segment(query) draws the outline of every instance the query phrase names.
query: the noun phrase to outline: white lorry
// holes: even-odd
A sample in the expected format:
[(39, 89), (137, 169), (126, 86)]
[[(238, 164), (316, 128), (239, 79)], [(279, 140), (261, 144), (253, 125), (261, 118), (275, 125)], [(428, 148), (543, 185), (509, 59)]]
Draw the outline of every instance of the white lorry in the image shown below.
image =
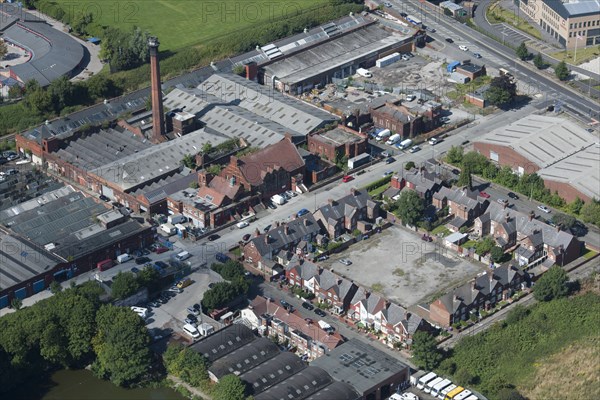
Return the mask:
[(160, 226), (160, 229), (165, 233), (170, 236), (170, 235), (174, 235), (176, 232), (176, 228), (170, 223), (165, 223)]
[(276, 204), (278, 205), (282, 205), (286, 203), (286, 198), (278, 194), (271, 196), (271, 201)]
[(385, 140), (391, 136), (391, 131), (388, 129), (384, 129), (377, 134), (376, 139), (376, 140), (381, 141)]
[(401, 150), (403, 150), (411, 146), (413, 142), (411, 139), (407, 139), (399, 143), (397, 147)]
[(184, 216), (180, 214), (176, 214), (168, 216), (167, 222), (173, 225), (187, 222), (187, 218)]
[(401, 137), (401, 135), (399, 134), (394, 134), (387, 140), (386, 145), (393, 145), (400, 141)]
[(373, 76), (372, 74), (369, 70), (362, 68), (358, 68), (356, 72), (357, 72), (357, 74), (363, 77), (370, 78), (374, 77)]

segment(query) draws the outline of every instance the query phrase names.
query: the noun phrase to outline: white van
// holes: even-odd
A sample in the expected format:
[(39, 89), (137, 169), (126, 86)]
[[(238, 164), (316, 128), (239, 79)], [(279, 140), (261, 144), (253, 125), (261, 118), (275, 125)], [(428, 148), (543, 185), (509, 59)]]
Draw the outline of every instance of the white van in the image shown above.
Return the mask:
[(189, 252), (185, 251), (178, 253), (175, 257), (178, 261), (182, 261), (188, 259), (191, 255)]
[(183, 330), (186, 334), (194, 339), (198, 339), (201, 336), (198, 330), (193, 325), (189, 324), (185, 324), (183, 327)]
[(127, 253), (126, 253), (119, 255), (117, 258), (117, 262), (120, 264), (124, 263), (133, 259), (133, 257)]
[(131, 306), (131, 310), (138, 314), (141, 318), (146, 319), (148, 315), (148, 309), (146, 308), (141, 307)]

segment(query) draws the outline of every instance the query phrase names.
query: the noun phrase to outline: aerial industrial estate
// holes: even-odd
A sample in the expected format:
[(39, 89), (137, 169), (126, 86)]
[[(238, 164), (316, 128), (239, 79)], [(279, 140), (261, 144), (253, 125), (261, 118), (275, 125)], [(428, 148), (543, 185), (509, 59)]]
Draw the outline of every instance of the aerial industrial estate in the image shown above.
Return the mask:
[[(202, 63), (174, 70), (172, 35), (165, 35), (170, 51), (161, 51), (160, 32), (102, 26), (99, 10), (76, 11), (68, 18), (39, 1), (0, 3), (0, 110), (28, 110), (34, 118), (27, 128), (7, 127), (0, 158), (0, 375), (7, 384), (0, 392), (12, 398), (47, 398), (18, 388), (40, 374), (57, 383), (57, 373), (89, 367), (92, 377), (123, 388), (117, 399), (152, 383), (157, 389), (139, 398), (441, 400), (596, 398), (600, 392), (598, 381), (600, 209), (600, 52), (600, 3), (596, 0), (508, 2), (323, 1), (331, 17), (316, 18), (301, 28), (259, 34), (263, 40)], [(143, 80), (134, 88), (120, 87), (125, 75), (129, 70)], [(569, 351), (588, 361), (570, 365)], [(77, 398), (97, 398), (82, 387)], [(236, 40), (252, 35), (244, 25)]]

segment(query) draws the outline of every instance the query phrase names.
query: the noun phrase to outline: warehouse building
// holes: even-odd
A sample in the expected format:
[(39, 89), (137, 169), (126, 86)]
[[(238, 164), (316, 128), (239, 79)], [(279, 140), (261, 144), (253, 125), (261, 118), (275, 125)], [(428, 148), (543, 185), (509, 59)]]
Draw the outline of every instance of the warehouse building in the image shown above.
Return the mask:
[(511, 124), (494, 130), (483, 136), (474, 143), (475, 150), (500, 166), (509, 166), (516, 174), (536, 173), (544, 179), (545, 184), (552, 192), (557, 191), (566, 201), (571, 202), (578, 197), (585, 201), (600, 197), (600, 148), (597, 137), (571, 121), (563, 118), (535, 115), (530, 115)]
[(354, 75), (358, 68), (374, 66), (378, 59), (396, 52), (412, 51), (419, 33), (418, 29), (406, 28), (405, 33), (391, 33), (381, 28), (377, 22), (367, 16), (350, 15), (339, 20), (330, 22), (296, 35), (268, 44), (231, 60), (234, 65), (247, 65), (247, 78), (257, 80), (267, 86), (285, 92), (297, 94), (307, 91), (319, 85), (330, 83), (336, 78), (340, 79)]
[(350, 385), (364, 400), (380, 400), (387, 399), (399, 387), (403, 387), (410, 378), (410, 368), (406, 365), (389, 355), (360, 340), (351, 340), (334, 349), (327, 354), (313, 361), (310, 367), (318, 367), (328, 372), (336, 381)]
[(211, 364), (208, 370), (209, 377), (212, 381), (217, 382), (225, 375), (232, 374), (239, 375), (249, 371), (260, 364), (267, 362), (272, 358), (278, 355), (280, 351), (279, 348), (270, 338), (258, 338), (247, 344), (218, 359)]
[(37, 16), (24, 11), (16, 5), (9, 4), (1, 8), (0, 17), (0, 36), (9, 45), (9, 49), (14, 46), (24, 50), (29, 58), (27, 62), (15, 65), (5, 69), (0, 69), (0, 75), (6, 78), (11, 78), (23, 84), (30, 80), (35, 80), (42, 86), (47, 86), (54, 80), (62, 76), (70, 77), (79, 71), (85, 62), (85, 52), (84, 47), (69, 35), (56, 29)]

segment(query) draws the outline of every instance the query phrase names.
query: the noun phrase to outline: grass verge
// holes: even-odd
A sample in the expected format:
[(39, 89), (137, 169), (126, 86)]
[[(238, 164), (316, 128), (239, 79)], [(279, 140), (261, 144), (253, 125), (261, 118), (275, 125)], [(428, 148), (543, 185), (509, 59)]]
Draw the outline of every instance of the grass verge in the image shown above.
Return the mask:
[(571, 50), (561, 51), (555, 53), (549, 54), (553, 57), (557, 59), (574, 65), (578, 65), (584, 63), (600, 56), (600, 46), (594, 46), (590, 47), (586, 47), (578, 48), (576, 54), (577, 58), (575, 60), (575, 49)]
[(528, 21), (521, 17), (516, 13), (504, 9), (500, 7), (498, 2), (489, 7), (486, 11), (486, 17), (491, 24), (500, 23), (507, 23), (521, 31), (522, 31), (540, 40), (543, 40), (540, 32), (532, 25)]

